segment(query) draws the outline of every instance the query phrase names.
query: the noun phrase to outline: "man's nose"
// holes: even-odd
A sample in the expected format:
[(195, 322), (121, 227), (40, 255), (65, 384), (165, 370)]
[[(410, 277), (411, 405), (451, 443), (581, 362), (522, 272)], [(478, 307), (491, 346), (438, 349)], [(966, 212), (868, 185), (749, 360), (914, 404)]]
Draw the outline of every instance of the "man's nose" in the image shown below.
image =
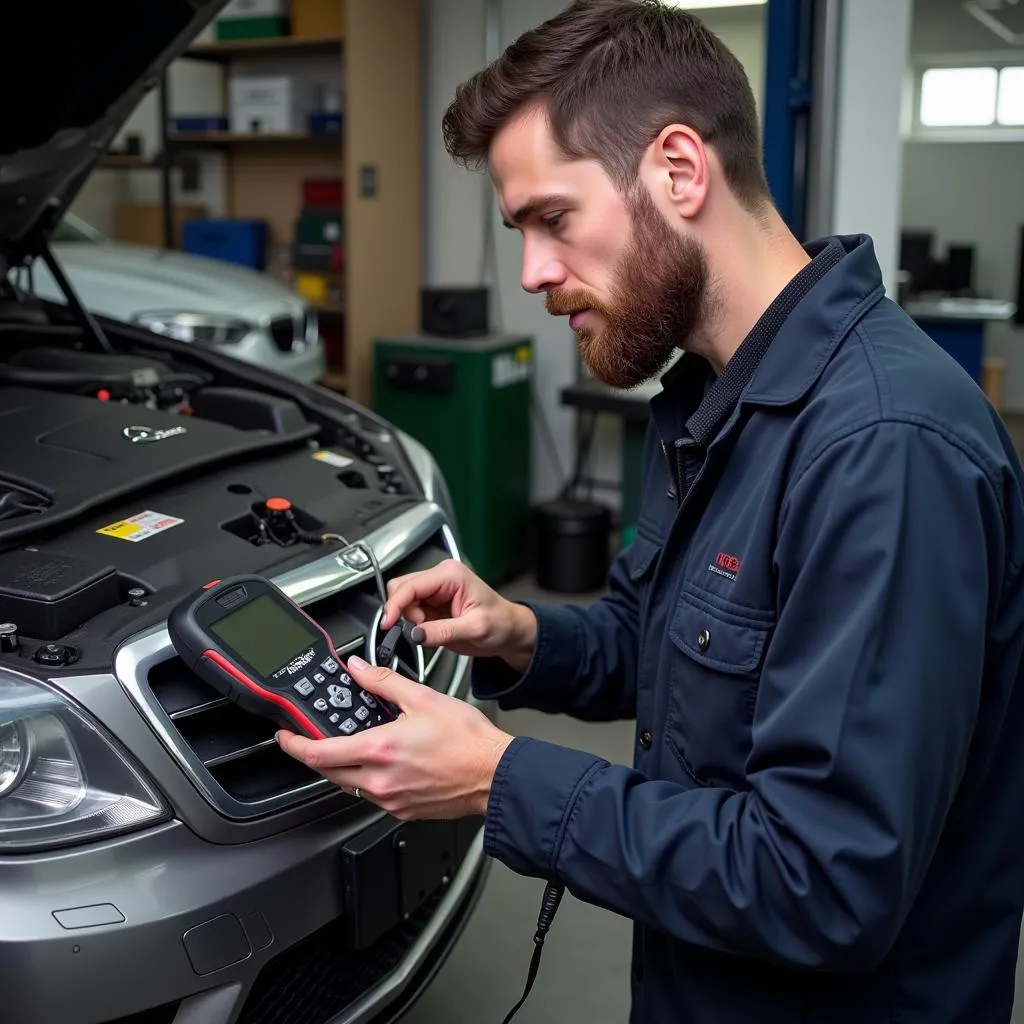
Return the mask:
[(543, 292), (564, 285), (566, 278), (566, 267), (555, 258), (548, 247), (541, 245), (532, 245), (528, 240), (524, 245), (521, 285), (526, 292), (534, 294)]

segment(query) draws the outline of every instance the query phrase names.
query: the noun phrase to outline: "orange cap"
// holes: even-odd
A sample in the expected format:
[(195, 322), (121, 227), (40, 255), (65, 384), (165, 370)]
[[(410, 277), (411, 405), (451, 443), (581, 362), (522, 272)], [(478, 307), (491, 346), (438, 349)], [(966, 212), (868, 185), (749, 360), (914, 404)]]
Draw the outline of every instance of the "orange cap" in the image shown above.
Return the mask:
[(266, 505), (267, 509), (274, 512), (284, 512), (291, 509), (291, 503), (288, 499), (279, 497), (267, 498)]

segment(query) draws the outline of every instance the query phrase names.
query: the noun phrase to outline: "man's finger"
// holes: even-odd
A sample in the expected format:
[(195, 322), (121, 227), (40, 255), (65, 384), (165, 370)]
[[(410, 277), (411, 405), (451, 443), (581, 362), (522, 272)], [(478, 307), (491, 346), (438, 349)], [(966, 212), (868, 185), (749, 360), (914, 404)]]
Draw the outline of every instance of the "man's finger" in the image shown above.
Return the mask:
[(470, 639), (467, 623), (461, 620), (449, 618), (445, 619), (426, 620), (416, 625), (412, 633), (412, 641), (421, 645), (430, 648), (445, 647), (457, 641)]
[(384, 667), (373, 667), (354, 655), (348, 659), (346, 666), (348, 672), (357, 683), (372, 694), (399, 706), (403, 710), (417, 699), (422, 690), (422, 686)]
[(356, 768), (365, 764), (369, 758), (365, 740), (367, 733), (351, 737), (330, 737), (323, 739), (314, 739), (286, 730), (279, 730), (275, 737), (282, 750), (289, 755), (314, 770), (321, 771), (335, 769)]
[(390, 594), (383, 608), (381, 623), (385, 628), (390, 628), (406, 608), (434, 598), (451, 599), (458, 583), (449, 576), (446, 570), (440, 567), (435, 568), (411, 575), (399, 581)]

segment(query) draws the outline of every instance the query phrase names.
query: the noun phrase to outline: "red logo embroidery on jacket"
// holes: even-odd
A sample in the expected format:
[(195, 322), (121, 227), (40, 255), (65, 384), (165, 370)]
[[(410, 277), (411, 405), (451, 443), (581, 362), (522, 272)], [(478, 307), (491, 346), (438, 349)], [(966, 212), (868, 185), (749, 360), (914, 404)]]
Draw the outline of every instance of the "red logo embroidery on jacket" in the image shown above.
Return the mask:
[(736, 556), (723, 551), (718, 553), (713, 563), (709, 565), (708, 571), (724, 577), (732, 581), (736, 579), (741, 567), (741, 560)]

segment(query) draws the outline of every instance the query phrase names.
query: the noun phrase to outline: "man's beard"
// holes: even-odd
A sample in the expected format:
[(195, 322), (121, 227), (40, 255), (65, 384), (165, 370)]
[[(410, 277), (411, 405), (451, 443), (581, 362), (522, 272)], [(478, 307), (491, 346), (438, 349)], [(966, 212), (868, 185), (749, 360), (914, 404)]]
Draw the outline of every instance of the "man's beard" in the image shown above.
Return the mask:
[(545, 306), (552, 315), (563, 315), (586, 308), (600, 314), (604, 322), (597, 333), (585, 326), (576, 330), (578, 346), (583, 362), (599, 380), (615, 388), (632, 388), (653, 378), (705, 323), (708, 313), (709, 272), (707, 255), (699, 242), (674, 232), (659, 213), (646, 190), (639, 184), (626, 202), (632, 214), (632, 236), (614, 276), (614, 295), (605, 304), (583, 288), (548, 293)]

